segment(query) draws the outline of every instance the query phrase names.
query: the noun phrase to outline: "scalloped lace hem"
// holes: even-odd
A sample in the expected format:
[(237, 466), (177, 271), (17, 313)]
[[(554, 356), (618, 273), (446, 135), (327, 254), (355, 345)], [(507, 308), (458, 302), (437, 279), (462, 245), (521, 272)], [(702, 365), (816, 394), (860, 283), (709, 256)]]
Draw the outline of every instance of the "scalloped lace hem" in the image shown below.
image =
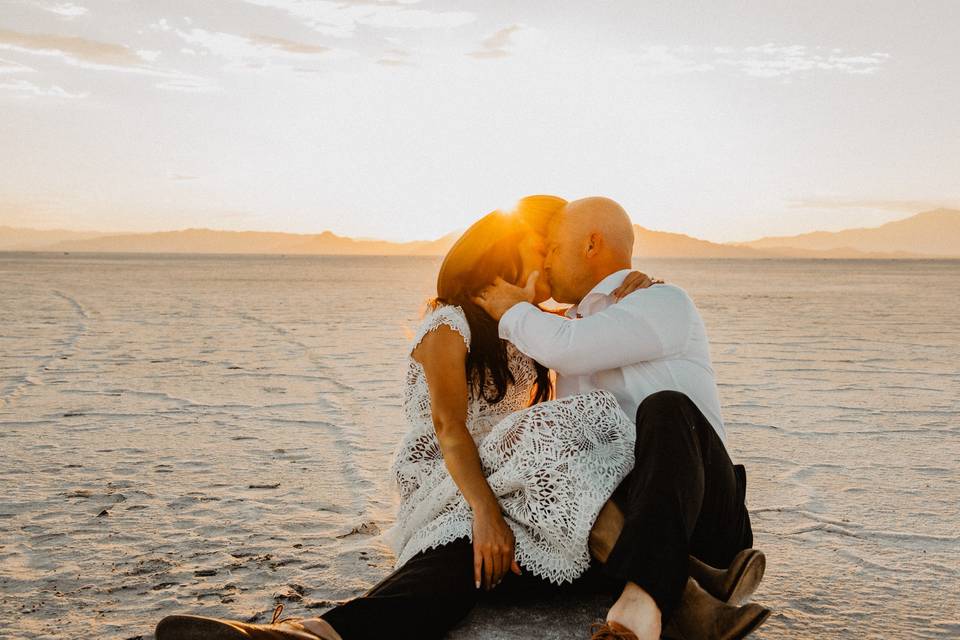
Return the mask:
[[(586, 541), (590, 530), (584, 532), (581, 552), (576, 554), (566, 553), (559, 554), (557, 549), (544, 549), (532, 544), (521, 544), (520, 540), (529, 539), (524, 530), (514, 523), (508, 520), (508, 524), (514, 532), (518, 543), (515, 548), (515, 557), (520, 567), (547, 581), (559, 585), (565, 582), (572, 582), (583, 574), (590, 566), (591, 559)], [(394, 569), (398, 569), (418, 553), (443, 546), (461, 538), (466, 538), (472, 542), (472, 529), (470, 523), (454, 523), (449, 527), (418, 539), (410, 540), (398, 556)], [(390, 541), (391, 529), (381, 535)]]

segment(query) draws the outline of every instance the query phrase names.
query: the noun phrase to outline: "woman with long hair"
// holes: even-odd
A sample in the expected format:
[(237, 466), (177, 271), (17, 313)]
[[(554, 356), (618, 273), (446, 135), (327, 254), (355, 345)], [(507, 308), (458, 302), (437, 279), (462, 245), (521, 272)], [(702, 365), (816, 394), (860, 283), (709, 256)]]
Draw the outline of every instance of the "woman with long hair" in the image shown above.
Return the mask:
[[(497, 278), (523, 286), (536, 284), (534, 304), (550, 298), (549, 284), (535, 276), (542, 270), (547, 224), (567, 203), (555, 196), (533, 196), (522, 199), (514, 211), (493, 211), (471, 226), (448, 252), (438, 274), (437, 291), (411, 345), (402, 405), (408, 429), (396, 448), (390, 470), (399, 490), (400, 502), (395, 524), (383, 534), (398, 556), (394, 571), (368, 592), (315, 618), (278, 620), (279, 610), (269, 626), (187, 616), (168, 616), (157, 625), (156, 640), (268, 638), (347, 640), (387, 637), (440, 638), (470, 610), (482, 592), (493, 590), (503, 581), (535, 589), (575, 583), (590, 566), (588, 536), (601, 508), (634, 464), (634, 424), (609, 392), (599, 390), (552, 400), (550, 372), (499, 337), (497, 324), (472, 299)], [(650, 283), (646, 278), (633, 278), (636, 287)]]

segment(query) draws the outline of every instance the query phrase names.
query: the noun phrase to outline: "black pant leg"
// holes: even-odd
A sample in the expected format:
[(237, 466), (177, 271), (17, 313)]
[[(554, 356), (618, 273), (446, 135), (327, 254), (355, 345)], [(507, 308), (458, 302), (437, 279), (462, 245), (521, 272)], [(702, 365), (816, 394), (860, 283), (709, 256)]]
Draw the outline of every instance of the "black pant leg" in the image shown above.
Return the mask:
[(461, 538), (448, 544), (419, 553), (364, 594), (330, 610), (321, 615), (345, 640), (364, 640), (372, 638), (415, 637), (428, 640), (441, 638), (473, 608), (479, 596), (479, 590), (475, 588), (473, 573), (473, 544), (466, 538)]
[(594, 562), (585, 572), (572, 581), (556, 584), (533, 574), (524, 568), (519, 576), (510, 572), (505, 575), (502, 581), (495, 589), (481, 594), (481, 598), (485, 601), (520, 603), (526, 600), (537, 600), (556, 596), (604, 594), (614, 596), (619, 594), (626, 583), (622, 580), (608, 575), (599, 563)]
[(745, 505), (746, 474), (743, 465), (733, 465), (719, 436), (711, 429), (711, 433), (702, 433), (700, 449), (703, 454), (705, 473), (704, 496), (696, 525), (690, 539), (690, 554), (709, 565), (720, 568), (726, 568), (740, 550), (752, 547), (753, 538), (749, 515)]
[(653, 598), (665, 621), (678, 603), (688, 575), (687, 565), (690, 539), (702, 501), (704, 480), (698, 440), (695, 435), (696, 424), (691, 424), (684, 410), (685, 395), (671, 390), (649, 395), (638, 408), (634, 467), (614, 492), (613, 498), (625, 515), (623, 530), (608, 557), (605, 568), (609, 574), (637, 584)]
[(653, 597), (666, 621), (680, 600), (688, 575), (688, 555), (694, 555), (711, 564), (726, 566), (738, 550), (745, 548), (744, 519), (749, 530), (749, 523), (743, 503), (742, 485), (721, 441), (710, 423), (686, 395), (675, 391), (661, 391), (646, 398), (638, 408), (635, 466), (611, 497), (625, 515), (624, 527), (604, 566), (608, 574), (637, 584)]

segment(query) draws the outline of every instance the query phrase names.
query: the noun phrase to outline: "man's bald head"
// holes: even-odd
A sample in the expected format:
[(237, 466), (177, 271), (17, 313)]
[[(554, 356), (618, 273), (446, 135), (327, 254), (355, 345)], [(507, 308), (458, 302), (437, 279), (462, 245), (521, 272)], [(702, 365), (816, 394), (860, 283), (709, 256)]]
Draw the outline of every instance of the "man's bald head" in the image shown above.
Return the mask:
[(554, 299), (560, 302), (576, 303), (600, 281), (608, 275), (625, 268), (631, 268), (634, 235), (632, 223), (625, 210), (613, 200), (603, 197), (590, 197), (570, 202), (552, 222), (548, 239), (548, 254), (544, 269), (551, 285)]
[(562, 212), (565, 224), (569, 224), (583, 236), (598, 232), (605, 242), (609, 251), (629, 267), (634, 243), (634, 232), (632, 223), (626, 211), (615, 201), (605, 197), (595, 196), (574, 201), (568, 204)]

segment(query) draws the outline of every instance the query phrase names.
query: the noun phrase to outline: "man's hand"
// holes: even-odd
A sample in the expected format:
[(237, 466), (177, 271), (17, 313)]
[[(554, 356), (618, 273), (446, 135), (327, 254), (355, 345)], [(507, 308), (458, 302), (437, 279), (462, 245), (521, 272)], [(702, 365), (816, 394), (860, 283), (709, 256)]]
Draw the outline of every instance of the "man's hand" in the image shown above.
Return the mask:
[(512, 285), (498, 276), (493, 284), (483, 289), (477, 297), (471, 299), (493, 318), (496, 322), (514, 305), (521, 302), (533, 302), (535, 295), (535, 287), (539, 272), (534, 270), (529, 276), (523, 288)]

